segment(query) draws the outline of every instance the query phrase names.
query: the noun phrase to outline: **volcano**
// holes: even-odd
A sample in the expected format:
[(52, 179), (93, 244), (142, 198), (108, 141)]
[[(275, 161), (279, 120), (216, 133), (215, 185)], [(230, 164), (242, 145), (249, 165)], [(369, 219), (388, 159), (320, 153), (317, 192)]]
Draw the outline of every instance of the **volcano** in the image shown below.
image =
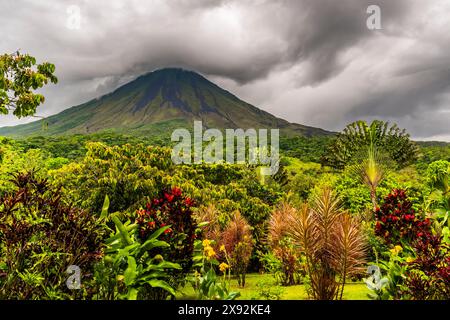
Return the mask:
[(243, 101), (231, 93), (221, 88), (196, 72), (175, 68), (165, 68), (143, 75), (108, 94), (80, 105), (69, 108), (53, 116), (27, 124), (0, 128), (0, 135), (17, 137), (77, 134), (87, 134), (105, 131), (138, 135), (144, 135), (156, 132), (168, 132), (173, 129), (182, 127), (191, 128), (194, 120), (200, 120), (206, 128), (231, 129), (240, 128), (244, 129), (255, 128), (280, 129), (281, 134), (292, 136), (307, 136), (328, 135), (332, 133), (321, 129), (288, 122)]

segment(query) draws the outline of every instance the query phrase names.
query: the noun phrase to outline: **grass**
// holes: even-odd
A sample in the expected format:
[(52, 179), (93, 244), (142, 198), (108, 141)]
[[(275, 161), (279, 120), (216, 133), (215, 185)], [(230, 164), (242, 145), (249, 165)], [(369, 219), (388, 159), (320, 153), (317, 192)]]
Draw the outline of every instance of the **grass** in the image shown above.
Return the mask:
[[(268, 281), (273, 281), (273, 276), (270, 274), (248, 274), (246, 280), (246, 284), (245, 288), (239, 288), (235, 279), (231, 279), (231, 291), (239, 291), (241, 295), (238, 299), (243, 300), (248, 300), (255, 299), (258, 295), (258, 290), (257, 283)], [(343, 300), (366, 300), (368, 299), (367, 295), (370, 291), (363, 282), (350, 282), (345, 285)], [(283, 291), (281, 298), (283, 300), (304, 300), (308, 299), (307, 293), (304, 285), (294, 285), (296, 286), (281, 287)], [(187, 299), (185, 300), (195, 299), (195, 293), (191, 286), (182, 289), (177, 296), (177, 299)]]

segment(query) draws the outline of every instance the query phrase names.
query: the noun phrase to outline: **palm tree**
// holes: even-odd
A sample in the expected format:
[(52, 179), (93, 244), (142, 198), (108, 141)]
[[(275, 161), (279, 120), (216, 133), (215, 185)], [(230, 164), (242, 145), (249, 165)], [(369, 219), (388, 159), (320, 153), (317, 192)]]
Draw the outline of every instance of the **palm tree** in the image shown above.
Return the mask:
[(377, 148), (381, 149), (400, 167), (405, 167), (418, 158), (418, 147), (411, 139), (404, 129), (400, 129), (396, 124), (390, 126), (388, 122), (376, 120), (369, 125), (364, 121), (357, 121), (350, 124), (340, 133), (335, 141), (329, 148), (324, 158), (325, 164), (337, 168), (341, 169), (354, 162), (354, 158), (360, 151), (365, 149), (372, 144)]

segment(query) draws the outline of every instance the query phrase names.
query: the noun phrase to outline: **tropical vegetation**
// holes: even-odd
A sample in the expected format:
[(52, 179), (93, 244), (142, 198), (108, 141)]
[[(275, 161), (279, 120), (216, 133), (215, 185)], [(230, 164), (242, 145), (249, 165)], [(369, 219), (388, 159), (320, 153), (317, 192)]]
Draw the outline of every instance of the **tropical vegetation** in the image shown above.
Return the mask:
[[(279, 170), (275, 175), (261, 178), (259, 166), (247, 163), (174, 164), (171, 159), (171, 143), (166, 134), (175, 123), (164, 121), (151, 128), (143, 126), (141, 131), (99, 130), (93, 133), (70, 131), (65, 135), (35, 134), (19, 137), (0, 137), (0, 299), (60, 299), (127, 300), (194, 299), (206, 300), (259, 299), (317, 299), (321, 300), (362, 299), (450, 299), (450, 144), (412, 141), (406, 131), (379, 120), (368, 123), (360, 121), (349, 124), (339, 135), (309, 130), (310, 137), (298, 126), (291, 126), (281, 134)], [(35, 58), (18, 54), (0, 56), (0, 112), (10, 112), (19, 117), (33, 114), (44, 98), (32, 91), (55, 81), (53, 64), (43, 63), (34, 70)], [(204, 79), (191, 74), (183, 74), (184, 80), (195, 79), (206, 100), (208, 92), (219, 94), (221, 107), (228, 102), (237, 108), (247, 108), (256, 122), (258, 112)], [(138, 79), (136, 85), (142, 86), (147, 78), (162, 86), (158, 73)], [(105, 97), (97, 103), (100, 109), (103, 102), (114, 103), (112, 97)], [(262, 118), (273, 123), (280, 120), (264, 113)], [(68, 123), (52, 128), (55, 132), (63, 130)], [(116, 91), (126, 99), (129, 91)], [(69, 122), (71, 111), (61, 116)], [(179, 71), (169, 72), (172, 79)]]

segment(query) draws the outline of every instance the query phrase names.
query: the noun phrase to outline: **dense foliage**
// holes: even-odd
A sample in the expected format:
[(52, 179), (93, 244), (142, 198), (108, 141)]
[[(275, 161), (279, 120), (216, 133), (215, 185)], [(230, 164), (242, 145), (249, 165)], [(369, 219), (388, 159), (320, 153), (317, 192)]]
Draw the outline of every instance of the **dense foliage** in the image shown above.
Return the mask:
[(82, 282), (92, 281), (92, 275), (87, 272), (103, 255), (103, 241), (104, 229), (94, 217), (87, 212), (65, 205), (61, 200), (60, 190), (53, 187), (45, 180), (36, 179), (32, 173), (16, 174), (13, 181), (14, 190), (0, 197), (0, 241), (1, 245), (0, 268), (2, 275), (0, 279), (0, 298), (13, 299), (55, 299), (72, 297), (74, 293), (81, 297), (89, 297), (93, 294), (85, 286), (81, 292), (67, 290), (65, 285), (67, 268), (72, 265), (78, 266), (83, 272)]
[(383, 269), (389, 274), (379, 283), (383, 285), (374, 289), (378, 293), (378, 298), (409, 299), (425, 300), (430, 299), (449, 299), (449, 268), (450, 256), (448, 232), (448, 226), (443, 227), (446, 221), (440, 222), (436, 219), (439, 228), (432, 227), (430, 219), (416, 215), (404, 190), (395, 190), (387, 196), (381, 208), (376, 210), (377, 221), (375, 225), (375, 233), (380, 235), (385, 243), (393, 248), (383, 254), (389, 257), (389, 262), (383, 263)]
[(450, 300), (450, 248), (449, 244), (444, 242), (442, 236), (426, 233), (423, 237), (419, 238), (414, 244), (414, 250), (417, 256), (413, 261), (409, 262), (406, 274), (405, 287), (405, 294), (410, 298), (418, 300), (443, 299)]
[[(349, 281), (365, 278), (373, 299), (448, 299), (449, 278), (450, 198), (450, 149), (447, 144), (419, 143), (419, 152), (403, 131), (378, 121), (366, 126), (361, 122), (352, 125), (338, 137), (281, 137), (280, 169), (275, 176), (262, 179), (257, 167), (246, 164), (232, 165), (224, 163), (215, 164), (177, 165), (172, 163), (170, 146), (164, 139), (135, 137), (106, 132), (97, 134), (54, 137), (34, 137), (22, 140), (0, 139), (0, 297), (10, 299), (176, 299), (188, 292), (196, 299), (236, 299), (240, 294), (232, 289), (232, 282), (244, 291), (249, 285), (247, 273), (256, 271), (271, 274), (273, 281), (258, 283), (259, 298), (279, 299), (282, 291), (301, 284), (312, 299), (345, 299), (344, 288)], [(71, 264), (81, 269), (80, 290), (69, 289), (66, 282)], [(337, 166), (327, 161), (336, 157), (346, 160)], [(375, 273), (366, 274), (367, 267)]]

